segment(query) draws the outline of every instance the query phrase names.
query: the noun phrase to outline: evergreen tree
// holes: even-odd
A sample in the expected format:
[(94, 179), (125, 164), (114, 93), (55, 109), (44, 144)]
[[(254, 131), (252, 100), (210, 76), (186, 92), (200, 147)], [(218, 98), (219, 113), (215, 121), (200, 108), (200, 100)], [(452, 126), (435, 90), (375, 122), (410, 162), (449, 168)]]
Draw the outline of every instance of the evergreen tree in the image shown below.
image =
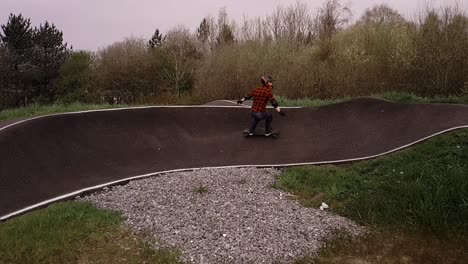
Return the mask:
[(165, 36), (163, 39), (162, 33), (160, 33), (159, 29), (156, 29), (155, 32), (152, 37), (149, 41), (148, 44), (150, 48), (159, 48), (162, 44), (165, 38)]
[(17, 74), (13, 66), (14, 64), (14, 58), (7, 47), (3, 45), (0, 40), (0, 113), (4, 109), (13, 106), (17, 106), (14, 102), (17, 97), (14, 90), (11, 89), (13, 85), (13, 81), (17, 78), (16, 74)]
[(54, 24), (50, 24), (46, 21), (44, 25), (40, 25), (39, 29), (37, 31), (34, 36), (34, 61), (37, 66), (44, 67), (53, 67), (58, 69), (64, 63), (67, 58), (69, 54), (68, 44), (63, 42), (63, 33), (56, 28)]
[(3, 33), (0, 32), (0, 37), (2, 44), (8, 48), (13, 54), (17, 56), (16, 66), (20, 64), (28, 62), (30, 58), (30, 53), (32, 49), (33, 45), (33, 38), (34, 32), (31, 26), (30, 19), (24, 18), (21, 14), (17, 15), (10, 14), (7, 24), (1, 26)]
[(210, 31), (210, 27), (206, 18), (204, 18), (201, 23), (198, 29), (197, 30), (197, 37), (199, 40), (199, 41), (203, 43), (203, 44), (207, 42), (211, 33)]
[(47, 103), (52, 102), (54, 94), (52, 86), (52, 81), (58, 77), (60, 67), (64, 64), (70, 53), (70, 51), (67, 46), (67, 43), (63, 43), (63, 33), (56, 28), (54, 24), (50, 24), (46, 21), (44, 25), (41, 24), (39, 28), (34, 35), (33, 64), (39, 67), (40, 71), (40, 75), (38, 77), (35, 92), (35, 96), (40, 96), (45, 99)]
[(10, 14), (6, 25), (1, 26), (3, 33), (0, 31), (0, 45), (2, 50), (2, 54), (0, 60), (1, 76), (1, 88), (4, 96), (8, 95), (12, 100), (11, 106), (17, 106), (21, 104), (27, 105), (29, 94), (32, 89), (32, 82), (36, 75), (36, 69), (31, 63), (33, 44), (34, 31), (31, 27), (30, 19), (24, 18), (21, 14), (17, 15)]
[(219, 32), (219, 34), (217, 38), (217, 42), (218, 46), (234, 43), (234, 35), (229, 25), (225, 24), (223, 24)]

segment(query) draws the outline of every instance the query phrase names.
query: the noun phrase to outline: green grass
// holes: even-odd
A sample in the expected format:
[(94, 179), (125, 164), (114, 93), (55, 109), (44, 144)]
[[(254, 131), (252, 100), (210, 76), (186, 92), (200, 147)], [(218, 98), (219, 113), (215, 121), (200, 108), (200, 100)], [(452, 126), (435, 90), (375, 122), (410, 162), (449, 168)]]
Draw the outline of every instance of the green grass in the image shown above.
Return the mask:
[(193, 190), (193, 191), (198, 194), (203, 194), (208, 193), (209, 190), (208, 189), (206, 186), (201, 185), (197, 187)]
[(468, 230), (468, 130), (463, 130), (432, 139), (425, 143), (405, 151), (378, 159), (345, 166), (330, 166), (294, 168), (286, 171), (278, 178), (277, 186), (298, 195), (303, 205), (318, 207), (322, 201), (328, 203), (333, 211), (370, 226), (382, 226), (402, 228), (413, 230), (426, 230), (431, 232), (461, 230)]
[(93, 110), (115, 108), (120, 108), (129, 106), (127, 105), (122, 105), (100, 104), (92, 104), (74, 103), (72, 104), (64, 104), (42, 105), (31, 105), (27, 107), (23, 107), (14, 109), (10, 109), (0, 112), (0, 121), (12, 120), (18, 118), (25, 118), (38, 116), (59, 113), (80, 111), (89, 110)]
[(334, 104), (344, 101), (350, 100), (350, 98), (332, 99), (312, 99), (308, 98), (296, 99), (290, 99), (283, 97), (279, 96), (275, 96), (275, 98), (280, 106), (291, 107), (295, 107), (299, 106), (306, 107), (316, 107), (325, 105)]
[(446, 264), (463, 264), (468, 263), (468, 251), (466, 251), (468, 243), (468, 235), (454, 232), (443, 234), (413, 233), (403, 232), (396, 230), (389, 231), (375, 232), (363, 237), (352, 238), (347, 235), (342, 235), (329, 244), (323, 249), (318, 257), (304, 257), (296, 260), (295, 264), (333, 264), (338, 263), (342, 264), (371, 263), (395, 263)]
[(352, 219), (368, 227), (371, 231), (368, 235), (356, 238), (343, 236), (329, 242), (317, 257), (307, 257), (299, 259), (295, 263), (425, 263), (468, 263), (468, 187), (468, 130), (464, 129), (431, 139), (410, 149), (377, 159), (353, 164), (334, 166), (312, 166), (287, 169), (277, 179), (275, 187), (294, 193), (303, 205), (318, 208), (322, 201), (330, 205), (329, 210)]
[(120, 215), (106, 210), (100, 210), (87, 203), (79, 202), (66, 202), (52, 205), (45, 209), (30, 213), (0, 224), (0, 263), (115, 263), (178, 263), (179, 252), (167, 250), (154, 251), (146, 244), (136, 238), (128, 231), (122, 228)]
[(411, 93), (393, 92), (388, 92), (383, 94), (374, 96), (376, 97), (396, 102), (407, 103), (434, 103), (457, 104), (468, 104), (468, 95), (461, 97), (450, 96), (448, 97), (441, 97), (441, 96), (429, 98), (423, 97), (418, 96)]
[[(406, 103), (434, 103), (457, 104), (468, 104), (468, 96), (460, 97), (451, 96), (449, 97), (436, 97), (430, 98), (422, 97), (415, 95), (411, 93), (397, 92), (385, 92), (387, 93), (373, 95), (373, 97), (388, 100), (395, 102)], [(348, 97), (336, 99), (328, 99), (324, 100), (316, 99), (305, 98), (301, 99), (290, 99), (279, 96), (275, 96), (280, 106), (285, 106), (292, 107), (297, 106), (312, 107), (316, 107), (325, 105), (334, 104), (345, 101), (352, 99)]]

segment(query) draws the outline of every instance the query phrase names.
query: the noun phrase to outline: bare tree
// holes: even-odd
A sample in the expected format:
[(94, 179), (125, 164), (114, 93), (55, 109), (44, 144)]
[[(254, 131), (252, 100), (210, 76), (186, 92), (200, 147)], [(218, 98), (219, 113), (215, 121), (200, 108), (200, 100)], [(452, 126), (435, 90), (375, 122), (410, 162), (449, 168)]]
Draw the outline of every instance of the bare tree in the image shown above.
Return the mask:
[(286, 40), (294, 42), (303, 42), (314, 37), (314, 20), (309, 11), (309, 9), (306, 3), (298, 1), (296, 4), (290, 6), (286, 9), (280, 6), (273, 10), (272, 14), (268, 15), (264, 18), (259, 17), (252, 19), (244, 19), (242, 30), (243, 32), (242, 36), (244, 40), (271, 40), (275, 41)]
[(341, 4), (339, 0), (328, 0), (321, 9), (320, 7), (316, 20), (317, 19), (316, 25), (318, 34), (321, 52), (321, 59), (325, 60), (329, 58), (333, 51), (332, 40), (336, 33), (346, 25), (350, 20), (351, 16), (351, 12), (349, 7)]
[(264, 27), (265, 29), (264, 25), (265, 21), (260, 17), (255, 17), (257, 18), (250, 19), (244, 16), (240, 34), (239, 35), (240, 40), (246, 41), (253, 40), (260, 41), (266, 38), (268, 33), (269, 32), (265, 32)]
[(283, 8), (279, 5), (273, 12), (271, 15), (266, 18), (266, 24), (273, 37), (274, 40), (278, 40), (283, 38), (284, 36), (284, 24), (283, 20), (284, 12)]
[(107, 97), (115, 98), (115, 103), (129, 103), (134, 101), (136, 96), (144, 96), (145, 91), (150, 89), (151, 85), (147, 68), (149, 67), (147, 57), (148, 52), (147, 41), (140, 38), (126, 38), (124, 41), (118, 42), (98, 51), (98, 63), (96, 68), (97, 86), (97, 92), (102, 98)]
[(168, 64), (163, 70), (163, 78), (168, 92), (169, 92), (179, 98), (181, 91), (190, 90), (191, 88), (195, 70), (194, 63), (200, 56), (200, 52), (196, 44), (196, 36), (192, 35), (187, 28), (180, 26), (168, 32), (166, 36), (166, 41), (164, 44), (164, 48), (169, 56), (170, 59)]
[(284, 20), (284, 31), (285, 29), (284, 35), (290, 40), (297, 41), (301, 41), (305, 39), (309, 32), (313, 31), (313, 21), (308, 11), (308, 8), (306, 4), (298, 1), (294, 6), (290, 6), (286, 11), (283, 18)]
[(380, 5), (376, 6), (371, 9), (367, 9), (361, 18), (357, 23), (373, 24), (390, 25), (400, 24), (405, 23), (405, 19), (395, 10), (391, 8), (385, 4)]
[(468, 19), (462, 11), (456, 6), (451, 8), (446, 8), (439, 10), (428, 10), (426, 15), (420, 18), (420, 23), (418, 26), (418, 32), (414, 36), (417, 49), (417, 55), (416, 74), (421, 95), (444, 95), (455, 94), (459, 95), (463, 93), (467, 76), (468, 40)]

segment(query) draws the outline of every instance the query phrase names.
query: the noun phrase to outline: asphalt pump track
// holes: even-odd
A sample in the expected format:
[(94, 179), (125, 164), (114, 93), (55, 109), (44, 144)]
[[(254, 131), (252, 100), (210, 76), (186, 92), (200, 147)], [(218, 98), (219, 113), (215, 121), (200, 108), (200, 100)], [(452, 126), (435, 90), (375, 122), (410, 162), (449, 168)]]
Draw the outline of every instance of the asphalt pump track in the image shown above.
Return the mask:
[(250, 120), (248, 107), (238, 107), (228, 100), (204, 106), (159, 107), (140, 107), (106, 110), (98, 110), (52, 115), (0, 124), (0, 221), (51, 203), (115, 184), (123, 184), (131, 180), (169, 172), (214, 167), (282, 167), (312, 164), (340, 163), (373, 158), (399, 150), (440, 134), (457, 129), (468, 128), (468, 107), (461, 105), (423, 104), (405, 104), (370, 98), (360, 98), (348, 101), (320, 107), (284, 108), (288, 115), (283, 118), (272, 110), (274, 116), (273, 127), (282, 131), (277, 141), (259, 137), (246, 139), (242, 134), (243, 129), (248, 127)]

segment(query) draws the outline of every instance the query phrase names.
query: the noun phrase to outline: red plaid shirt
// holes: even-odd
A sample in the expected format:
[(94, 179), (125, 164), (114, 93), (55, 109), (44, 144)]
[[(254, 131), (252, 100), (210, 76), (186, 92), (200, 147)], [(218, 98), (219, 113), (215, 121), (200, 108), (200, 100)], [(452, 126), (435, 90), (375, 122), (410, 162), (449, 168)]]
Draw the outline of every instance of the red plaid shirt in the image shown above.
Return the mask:
[(272, 104), (276, 102), (274, 98), (270, 88), (266, 86), (261, 86), (256, 88), (245, 97), (247, 99), (251, 99), (253, 96), (253, 102), (251, 110), (253, 112), (266, 112), (266, 105), (269, 100)]

